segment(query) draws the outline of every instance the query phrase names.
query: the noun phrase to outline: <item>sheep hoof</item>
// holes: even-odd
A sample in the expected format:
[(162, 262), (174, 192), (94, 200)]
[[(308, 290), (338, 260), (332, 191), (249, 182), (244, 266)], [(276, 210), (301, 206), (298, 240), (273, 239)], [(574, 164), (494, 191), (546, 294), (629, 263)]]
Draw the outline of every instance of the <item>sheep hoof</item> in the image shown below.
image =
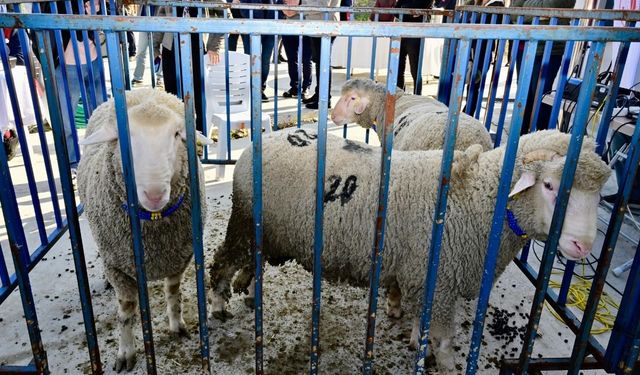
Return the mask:
[(249, 308), (253, 310), (254, 308), (255, 310), (255, 302), (254, 297), (245, 297), (244, 300), (244, 304)]
[(126, 369), (126, 372), (130, 372), (135, 366), (136, 361), (136, 357), (134, 353), (129, 356), (118, 356), (115, 363), (114, 370), (118, 373), (119, 373), (124, 369)]
[(171, 333), (178, 338), (186, 339), (190, 339), (191, 338), (191, 334), (190, 333), (185, 326), (181, 326), (177, 329), (179, 330)]
[(226, 322), (229, 319), (233, 318), (233, 314), (225, 310), (221, 310), (217, 311), (213, 311), (211, 314), (212, 317), (222, 322)]

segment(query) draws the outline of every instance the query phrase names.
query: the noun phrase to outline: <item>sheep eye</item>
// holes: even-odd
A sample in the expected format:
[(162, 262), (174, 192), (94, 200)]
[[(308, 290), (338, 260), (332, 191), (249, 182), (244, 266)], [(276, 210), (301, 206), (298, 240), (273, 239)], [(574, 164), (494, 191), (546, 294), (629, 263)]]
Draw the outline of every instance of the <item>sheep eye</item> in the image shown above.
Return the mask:
[(550, 190), (548, 191), (553, 191), (553, 186), (548, 182), (544, 182), (544, 185), (545, 189)]
[(180, 132), (178, 131), (177, 130), (175, 134), (175, 138), (181, 137), (180, 136)]
[(356, 97), (351, 97), (351, 100), (356, 100)]

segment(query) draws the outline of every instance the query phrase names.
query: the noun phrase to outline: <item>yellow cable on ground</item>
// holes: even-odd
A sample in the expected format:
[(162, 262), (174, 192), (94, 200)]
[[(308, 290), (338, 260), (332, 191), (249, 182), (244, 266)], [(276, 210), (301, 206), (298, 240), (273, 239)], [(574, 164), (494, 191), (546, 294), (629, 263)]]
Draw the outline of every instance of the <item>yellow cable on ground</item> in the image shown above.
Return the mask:
[[(591, 330), (591, 334), (595, 335), (604, 333), (610, 331), (613, 327), (616, 316), (612, 313), (611, 308), (615, 308), (616, 312), (619, 308), (619, 304), (603, 290), (594, 319), (594, 321), (599, 323), (597, 327), (594, 325)], [(569, 307), (574, 307), (584, 312), (587, 302), (590, 290), (592, 280), (589, 280), (577, 275), (573, 275), (575, 280), (569, 287), (566, 306)], [(555, 318), (564, 323), (563, 319), (545, 302), (550, 312)], [(548, 286), (558, 289), (562, 286), (560, 282), (551, 280)], [(551, 274), (562, 275), (563, 272), (555, 271)]]

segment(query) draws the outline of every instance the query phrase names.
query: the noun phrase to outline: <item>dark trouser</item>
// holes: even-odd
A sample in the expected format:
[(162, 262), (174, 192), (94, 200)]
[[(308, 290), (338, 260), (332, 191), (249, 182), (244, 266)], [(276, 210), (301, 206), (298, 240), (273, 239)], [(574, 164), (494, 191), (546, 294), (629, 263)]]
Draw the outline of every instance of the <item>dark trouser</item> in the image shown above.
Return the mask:
[(129, 57), (137, 56), (136, 55), (136, 44), (133, 32), (129, 30), (126, 34), (128, 47), (128, 51)]
[(228, 38), (228, 50), (231, 51), (236, 51), (239, 37), (239, 34), (230, 34)]
[[(290, 87), (296, 91), (298, 90), (298, 65), (299, 36), (292, 36), (286, 35), (282, 37), (282, 44), (285, 50), (287, 56), (288, 72), (290, 79)], [(312, 76), (311, 72), (312, 68), (311, 57), (311, 45), (310, 38), (305, 35), (302, 39), (302, 90), (306, 90), (311, 86), (312, 80)]]
[[(531, 80), (528, 92), (521, 131), (521, 135), (529, 133), (531, 126), (531, 120), (534, 103), (535, 95), (537, 88), (539, 75), (542, 67), (542, 55), (537, 55), (534, 61), (532, 71)], [(560, 68), (562, 61), (562, 55), (551, 55), (548, 64), (548, 71), (545, 79), (544, 86), (540, 94), (540, 96), (551, 91), (553, 83)], [(541, 103), (535, 127), (537, 130), (548, 129), (549, 125), (548, 121), (551, 115), (551, 106), (547, 105)], [(516, 68), (519, 74), (520, 66), (523, 54), (521, 51), (517, 59)]]
[[(266, 89), (266, 83), (268, 78), (271, 60), (272, 53), (274, 48), (274, 43), (275, 43), (273, 35), (262, 35), (261, 38), (262, 51), (261, 58), (261, 71), (262, 90)], [(249, 35), (243, 34), (242, 37), (244, 52), (246, 54), (250, 54), (251, 51), (250, 46), (250, 39)]]
[[(414, 86), (417, 90), (418, 63), (420, 50), (420, 38), (402, 38), (401, 41), (397, 79), (397, 86), (404, 90), (405, 88), (404, 74), (406, 66), (406, 58), (409, 57), (410, 69), (414, 84)], [(422, 90), (418, 90), (419, 93)]]
[[(316, 64), (315, 68), (316, 76), (316, 83), (315, 92), (316, 100), (319, 100), (320, 76), (321, 69), (320, 68), (321, 42), (321, 37), (310, 37), (311, 51), (311, 57), (312, 61)], [(329, 63), (328, 99), (332, 98), (331, 97), (331, 67)], [(330, 47), (331, 47), (336, 37), (332, 37)], [(328, 54), (331, 55), (331, 49)]]
[[(628, 136), (619, 132), (615, 132), (611, 138), (609, 149), (609, 159), (611, 160), (618, 150), (631, 141), (631, 137)], [(629, 203), (640, 204), (640, 171), (637, 171), (629, 199)], [(616, 162), (612, 166), (615, 172), (618, 185), (621, 186), (624, 182), (624, 170), (626, 159), (624, 158), (618, 158)]]
[[(203, 132), (203, 124), (205, 120), (204, 110), (202, 107), (202, 80), (200, 79), (202, 70), (201, 61), (198, 57), (199, 53), (198, 42), (198, 34), (192, 34), (192, 60), (194, 91), (194, 101), (196, 120), (196, 129)], [(180, 67), (176, 67), (175, 60), (175, 52), (162, 47), (162, 66), (164, 77), (164, 83), (165, 91), (172, 94), (177, 95), (178, 91), (178, 85), (182, 83), (177, 81), (176, 72)]]

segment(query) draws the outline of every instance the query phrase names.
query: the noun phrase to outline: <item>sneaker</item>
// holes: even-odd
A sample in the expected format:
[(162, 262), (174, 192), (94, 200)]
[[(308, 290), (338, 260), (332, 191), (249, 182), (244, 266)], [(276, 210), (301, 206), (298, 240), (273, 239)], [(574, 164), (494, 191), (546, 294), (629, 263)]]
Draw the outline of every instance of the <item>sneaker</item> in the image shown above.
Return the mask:
[(269, 99), (263, 91), (262, 93), (262, 102), (268, 102), (269, 100)]
[[(315, 101), (316, 102), (311, 102), (306, 104), (305, 107), (308, 109), (318, 109), (319, 107), (319, 102)], [(328, 108), (331, 108), (331, 103), (329, 100), (328, 104)]]
[(279, 54), (278, 58), (278, 62), (281, 63), (289, 61), (281, 54)]
[(162, 88), (164, 87), (164, 83), (162, 78), (157, 78), (156, 83), (156, 87), (162, 87)]
[(296, 88), (293, 87), (286, 91), (282, 94), (283, 97), (288, 98), (293, 98), (297, 97), (298, 93)]
[(71, 175), (71, 179), (73, 188), (75, 191), (77, 188), (77, 168), (75, 167), (71, 167), (70, 171)]
[(144, 82), (140, 79), (134, 79), (131, 81), (132, 85), (138, 85), (143, 83)]
[(315, 94), (310, 97), (306, 97), (308, 98), (302, 100), (303, 103), (306, 104), (314, 102), (318, 102), (318, 95), (314, 93)]

